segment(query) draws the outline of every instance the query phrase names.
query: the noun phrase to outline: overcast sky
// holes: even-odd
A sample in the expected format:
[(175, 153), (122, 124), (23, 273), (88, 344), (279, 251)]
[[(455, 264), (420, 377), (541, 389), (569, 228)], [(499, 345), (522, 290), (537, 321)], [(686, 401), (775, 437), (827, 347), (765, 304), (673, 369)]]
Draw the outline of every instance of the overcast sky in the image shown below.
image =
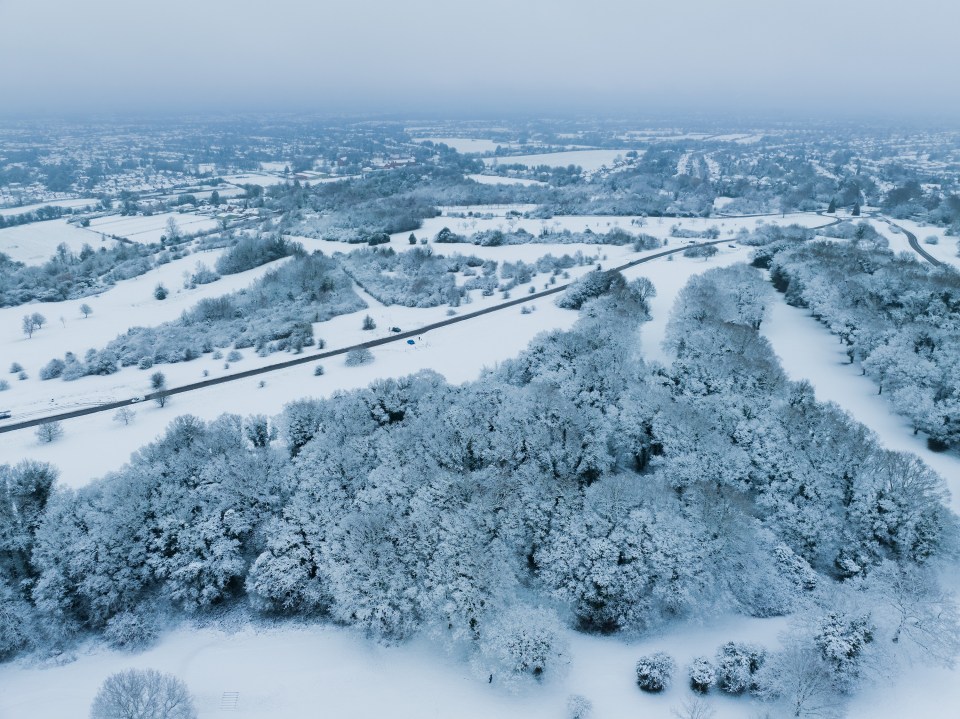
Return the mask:
[(660, 0), (482, 0), (159, 0), (0, 0), (0, 112), (132, 111), (137, 112), (260, 109), (460, 115), (518, 113), (616, 114), (685, 111), (758, 114), (960, 116), (960, 3), (944, 0)]

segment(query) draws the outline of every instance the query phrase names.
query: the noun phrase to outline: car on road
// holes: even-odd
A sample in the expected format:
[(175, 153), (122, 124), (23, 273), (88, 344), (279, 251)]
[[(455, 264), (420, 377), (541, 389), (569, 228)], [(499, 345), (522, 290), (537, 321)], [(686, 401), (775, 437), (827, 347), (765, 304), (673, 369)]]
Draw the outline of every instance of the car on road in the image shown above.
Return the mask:
[(143, 397), (138, 395), (131, 398), (130, 401), (131, 404), (136, 403), (143, 401)]

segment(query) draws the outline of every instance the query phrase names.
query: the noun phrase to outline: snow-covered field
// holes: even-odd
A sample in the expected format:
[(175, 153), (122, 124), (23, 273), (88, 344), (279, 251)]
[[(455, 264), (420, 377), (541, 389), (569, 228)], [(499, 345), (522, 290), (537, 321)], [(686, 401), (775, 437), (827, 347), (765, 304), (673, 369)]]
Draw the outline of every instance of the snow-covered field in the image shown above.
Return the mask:
[(147, 244), (159, 242), (161, 237), (167, 234), (167, 226), (170, 219), (174, 221), (182, 234), (186, 235), (216, 229), (217, 221), (209, 217), (191, 213), (168, 212), (149, 216), (130, 216), (110, 215), (92, 220), (88, 231), (121, 237), (135, 242)]
[[(110, 674), (130, 667), (160, 669), (184, 678), (194, 695), (200, 719), (221, 717), (220, 700), (224, 692), (240, 692), (236, 713), (249, 719), (296, 719), (307, 717), (426, 719), (563, 719), (568, 696), (579, 693), (594, 704), (594, 716), (606, 719), (666, 719), (693, 695), (682, 680), (658, 697), (641, 692), (635, 685), (633, 668), (640, 655), (667, 649), (683, 669), (696, 655), (712, 655), (721, 644), (732, 639), (770, 644), (785, 625), (784, 620), (719, 619), (708, 626), (677, 627), (662, 636), (632, 641), (567, 633), (572, 648), (567, 675), (514, 695), (476, 675), (461, 656), (451, 656), (423, 639), (398, 646), (378, 646), (347, 630), (324, 626), (243, 627), (231, 633), (219, 630), (183, 628), (165, 635), (156, 646), (135, 655), (95, 647), (69, 664), (44, 668), (15, 664), (0, 668), (0, 716), (9, 719), (84, 717), (100, 683)], [(711, 696), (717, 719), (736, 719), (762, 707), (751, 700)]]
[(535, 180), (523, 178), (502, 177), (494, 175), (472, 174), (468, 174), (466, 177), (481, 184), (492, 185), (513, 185), (532, 186), (536, 185), (545, 186), (545, 183)]
[(265, 187), (284, 183), (290, 181), (286, 178), (275, 174), (262, 173), (245, 173), (223, 176), (222, 178), (225, 182), (239, 186), (246, 185), (257, 185)]
[(54, 254), (57, 246), (63, 242), (73, 253), (78, 253), (84, 244), (88, 244), (97, 249), (101, 243), (101, 236), (68, 223), (66, 219), (61, 218), (0, 229), (0, 251), (17, 261), (33, 265), (43, 264)]
[(626, 154), (627, 150), (574, 150), (562, 152), (511, 156), (503, 156), (495, 158), (485, 158), (484, 163), (488, 166), (492, 166), (508, 164), (517, 164), (533, 167), (544, 165), (554, 167), (566, 167), (570, 165), (580, 166), (586, 172), (592, 172), (604, 167), (612, 167), (616, 159), (624, 159)]

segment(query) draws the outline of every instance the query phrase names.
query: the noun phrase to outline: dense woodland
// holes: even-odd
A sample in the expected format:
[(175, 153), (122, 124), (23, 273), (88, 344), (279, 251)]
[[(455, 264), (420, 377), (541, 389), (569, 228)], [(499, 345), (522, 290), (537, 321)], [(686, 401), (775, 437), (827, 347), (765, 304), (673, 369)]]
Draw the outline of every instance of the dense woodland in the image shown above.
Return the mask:
[[(732, 611), (759, 617), (792, 614), (801, 618), (783, 652), (770, 653), (752, 689), (769, 697), (787, 697), (798, 672), (818, 672), (824, 693), (840, 702), (881, 660), (922, 654), (928, 660), (949, 661), (956, 649), (956, 613), (952, 600), (938, 589), (938, 567), (956, 554), (956, 517), (944, 506), (944, 482), (914, 457), (882, 450), (870, 433), (834, 405), (817, 403), (809, 385), (788, 382), (767, 342), (757, 333), (773, 291), (756, 269), (738, 266), (697, 276), (682, 290), (666, 338), (677, 359), (668, 367), (643, 363), (637, 339), (653, 286), (606, 272), (577, 284), (597, 287), (572, 331), (543, 334), (525, 353), (472, 383), (452, 387), (431, 371), (318, 400), (295, 401), (277, 419), (225, 415), (209, 424), (187, 415), (175, 418), (162, 438), (138, 451), (126, 467), (80, 490), (57, 489), (54, 469), (34, 462), (5, 468), (0, 516), (0, 648), (7, 657), (28, 649), (60, 649), (93, 632), (120, 646), (149, 642), (167, 617), (202, 614), (241, 603), (264, 615), (306, 617), (350, 626), (391, 642), (426, 632), (471, 649), (476, 665), (506, 684), (553, 673), (562, 667), (562, 624), (593, 632), (640, 633), (679, 619)], [(535, 637), (536, 660), (517, 664), (510, 648), (517, 633)], [(791, 660), (798, 652), (810, 660), (801, 667)]]
[(879, 392), (888, 395), (898, 411), (910, 418), (916, 431), (927, 433), (931, 447), (942, 449), (960, 444), (960, 275), (950, 267), (933, 268), (907, 256), (897, 256), (877, 244), (873, 228), (858, 231), (851, 242), (816, 242), (799, 245), (776, 245), (761, 251), (771, 259), (771, 280), (791, 304), (808, 308), (847, 345), (850, 362), (859, 361), (864, 372), (877, 382)]

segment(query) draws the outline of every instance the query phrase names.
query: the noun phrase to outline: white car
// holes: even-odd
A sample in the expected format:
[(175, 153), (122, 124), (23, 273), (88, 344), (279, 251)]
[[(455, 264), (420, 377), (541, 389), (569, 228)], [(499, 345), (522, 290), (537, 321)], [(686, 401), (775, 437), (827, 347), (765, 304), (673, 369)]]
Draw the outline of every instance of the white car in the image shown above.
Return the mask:
[(136, 396), (135, 396), (130, 399), (130, 403), (137, 403), (143, 401), (143, 397), (138, 395)]

